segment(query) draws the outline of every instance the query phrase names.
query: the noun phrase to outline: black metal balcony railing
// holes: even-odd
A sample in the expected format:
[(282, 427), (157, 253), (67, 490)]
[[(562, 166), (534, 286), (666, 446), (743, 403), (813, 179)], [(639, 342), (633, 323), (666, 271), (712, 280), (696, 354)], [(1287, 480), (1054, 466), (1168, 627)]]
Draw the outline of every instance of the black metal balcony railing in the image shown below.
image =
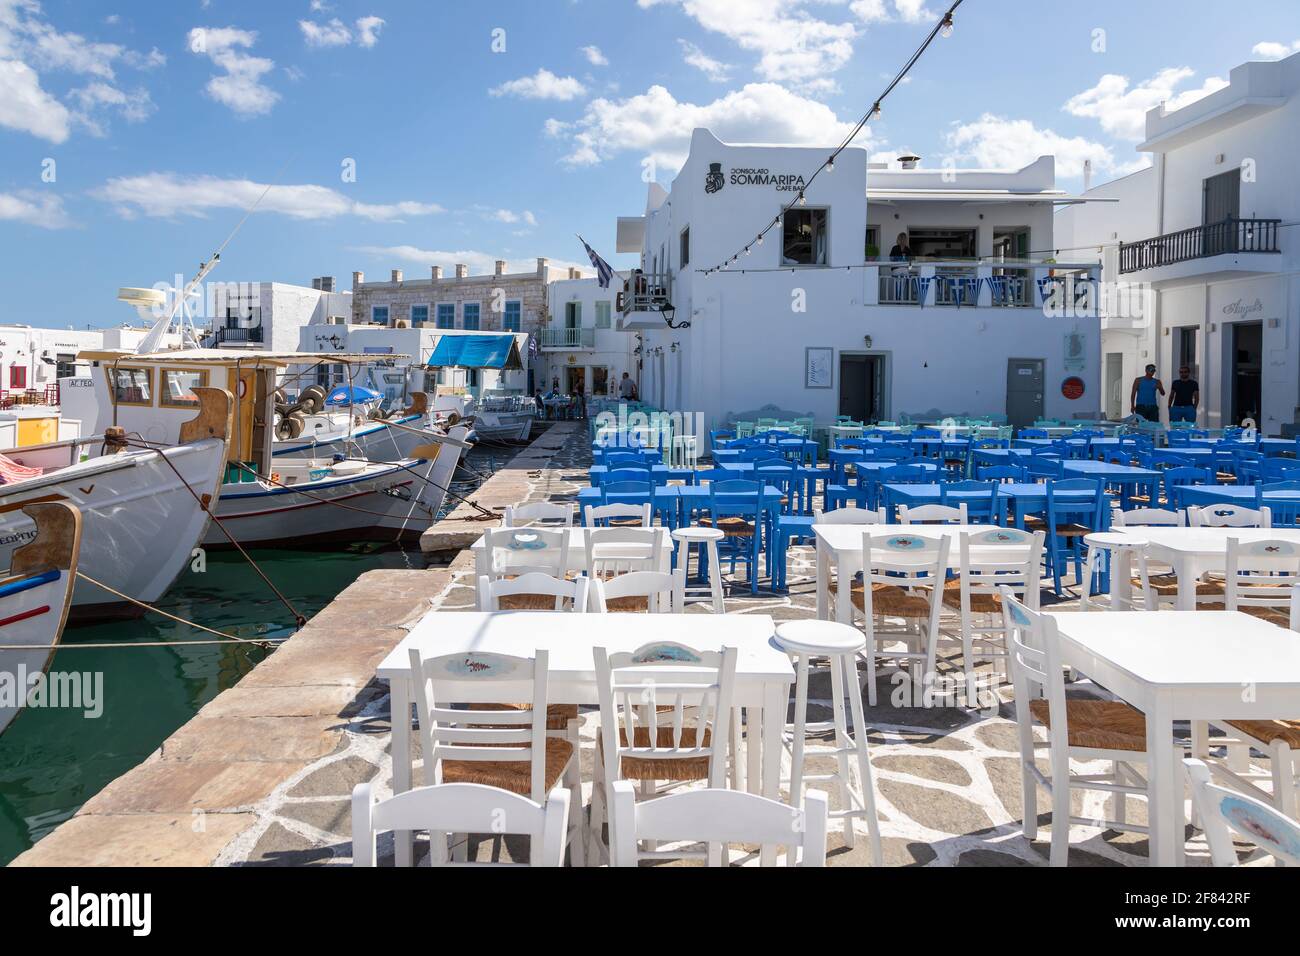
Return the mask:
[(626, 315), (637, 312), (656, 312), (671, 300), (672, 273), (650, 273), (634, 270), (624, 283), (623, 291), (618, 294), (616, 308), (621, 314)]
[(1229, 219), (1131, 243), (1121, 243), (1119, 257), (1121, 274), (1126, 274), (1186, 261), (1233, 253), (1279, 253), (1278, 240), (1281, 219)]
[(219, 346), (224, 343), (239, 344), (259, 344), (264, 342), (264, 329), (260, 326), (254, 327), (219, 327), (213, 330), (206, 336), (203, 345), (210, 348)]

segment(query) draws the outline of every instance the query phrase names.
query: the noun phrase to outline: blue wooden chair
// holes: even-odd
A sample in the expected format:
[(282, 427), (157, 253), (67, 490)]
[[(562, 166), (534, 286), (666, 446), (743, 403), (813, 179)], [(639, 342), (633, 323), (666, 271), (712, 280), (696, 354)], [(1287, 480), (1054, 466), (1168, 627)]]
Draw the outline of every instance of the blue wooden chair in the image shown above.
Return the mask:
[[(1077, 583), (1087, 586), (1083, 579), (1083, 566), (1085, 554), (1083, 539), (1088, 534), (1106, 529), (1107, 509), (1102, 482), (1094, 479), (1079, 478), (1050, 481), (1046, 484), (1046, 517), (1032, 524), (1039, 524), (1046, 533), (1048, 567), (1057, 596), (1063, 596), (1061, 587), (1062, 563), (1073, 556)], [(1072, 498), (1060, 499), (1061, 492), (1091, 491), (1092, 495), (1085, 501)]]
[(701, 526), (718, 528), (725, 535), (719, 546), (719, 561), (729, 557), (731, 574), (735, 574), (737, 562), (742, 562), (746, 565), (753, 593), (757, 593), (758, 565), (762, 534), (762, 509), (761, 502), (762, 484), (756, 481), (736, 480), (712, 481), (709, 486), (709, 516), (698, 520)]
[(977, 478), (981, 481), (994, 481), (1000, 483), (1030, 483), (1030, 476), (1027, 468), (1022, 465), (1007, 465), (987, 466), (977, 469)]
[(1045, 480), (1055, 480), (1063, 477), (1063, 464), (1060, 459), (1045, 454), (1033, 456), (1025, 465), (1030, 481), (1039, 482)]
[(972, 523), (996, 523), (998, 487), (998, 481), (964, 480), (942, 484), (940, 490), (941, 504), (951, 507), (955, 507), (962, 503), (966, 504), (968, 520)]

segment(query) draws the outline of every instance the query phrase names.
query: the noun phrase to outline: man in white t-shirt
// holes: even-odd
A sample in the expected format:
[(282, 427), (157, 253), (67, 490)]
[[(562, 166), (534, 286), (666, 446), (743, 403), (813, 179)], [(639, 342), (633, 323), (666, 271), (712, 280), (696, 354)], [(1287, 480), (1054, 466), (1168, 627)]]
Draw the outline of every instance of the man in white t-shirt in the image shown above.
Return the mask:
[(623, 372), (620, 384), (620, 398), (627, 400), (634, 399), (636, 394), (636, 386), (634, 381), (630, 377), (627, 371)]

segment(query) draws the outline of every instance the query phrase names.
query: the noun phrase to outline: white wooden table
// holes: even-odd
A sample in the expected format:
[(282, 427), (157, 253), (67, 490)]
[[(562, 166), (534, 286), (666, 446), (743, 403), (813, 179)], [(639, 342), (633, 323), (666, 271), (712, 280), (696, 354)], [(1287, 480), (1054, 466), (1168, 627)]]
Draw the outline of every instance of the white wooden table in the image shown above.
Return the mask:
[(1062, 660), (1144, 713), (1150, 764), (1147, 770), (1150, 829), (1149, 859), (1154, 866), (1183, 865), (1184, 791), (1179, 749), (1173, 745), (1174, 720), (1293, 719), (1300, 711), (1300, 637), (1286, 629), (1239, 612), (1173, 611), (1169, 612), (1052, 613), (1061, 634)]
[[(574, 527), (569, 529), (567, 571), (577, 573), (584, 572), (586, 568), (585, 539), (586, 528)], [(470, 546), (476, 562), (476, 577), (492, 574), (490, 556), (486, 547), (486, 535), (480, 537)], [(538, 552), (524, 548), (509, 553), (505, 564), (534, 565), (538, 564)], [(660, 556), (660, 568), (665, 569), (670, 567), (674, 546), (671, 537), (665, 528), (663, 546)], [(614, 555), (621, 554), (616, 545), (600, 545), (599, 557), (612, 559)], [(628, 544), (626, 557), (637, 558), (645, 555), (645, 550), (634, 544)], [(529, 529), (521, 528), (519, 533), (526, 535)], [(507, 549), (498, 549), (503, 553), (507, 553)]]
[(954, 570), (960, 563), (958, 539), (962, 532), (973, 534), (1000, 529), (993, 525), (814, 525), (817, 550), (817, 618), (827, 620), (830, 612), (829, 589), (832, 567), (839, 583), (836, 594), (834, 621), (847, 624), (853, 624), (850, 578), (863, 570), (862, 554), (864, 534), (869, 533), (874, 537), (888, 537), (900, 534), (934, 540), (946, 537), (950, 539), (949, 568)]
[[(432, 611), (381, 662), (376, 675), (391, 687), (393, 793), (408, 791), (412, 785), (411, 745), (413, 688), (409, 663), (410, 648), (418, 647), (431, 656), (473, 651), (530, 657), (540, 648), (549, 650), (549, 703), (598, 704), (593, 648), (601, 645), (611, 652), (631, 651), (651, 643), (671, 641), (699, 650), (718, 650), (727, 645), (739, 648), (733, 703), (746, 709), (746, 789), (774, 799), (779, 797), (781, 742), (794, 672), (789, 657), (774, 644), (775, 625), (771, 617), (759, 615), (610, 615), (543, 612), (505, 612), (489, 613)], [(411, 832), (397, 833), (397, 864), (409, 865), (412, 853)], [(489, 683), (481, 685), (485, 701), (495, 700)]]
[[(1146, 544), (1149, 561), (1172, 566), (1178, 581), (1177, 609), (1189, 611), (1196, 608), (1196, 580), (1208, 572), (1225, 570), (1228, 538), (1237, 538), (1243, 543), (1267, 540), (1283, 540), (1300, 545), (1300, 530), (1284, 529), (1196, 528), (1152, 527), (1127, 529), (1120, 527), (1111, 529), (1113, 533), (1132, 537)], [(1130, 600), (1132, 571), (1129, 548), (1117, 552), (1111, 578), (1111, 594), (1123, 601)]]

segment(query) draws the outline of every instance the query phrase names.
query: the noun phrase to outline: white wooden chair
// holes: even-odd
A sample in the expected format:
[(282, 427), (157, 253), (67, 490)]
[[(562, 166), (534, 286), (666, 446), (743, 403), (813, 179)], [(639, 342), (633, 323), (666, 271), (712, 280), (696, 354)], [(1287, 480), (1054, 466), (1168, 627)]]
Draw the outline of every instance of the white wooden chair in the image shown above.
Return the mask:
[(883, 507), (875, 510), (864, 509), (853, 506), (827, 511), (815, 511), (814, 516), (814, 524), (827, 525), (864, 525), (887, 524), (887, 517)]
[(649, 503), (638, 505), (623, 503), (614, 503), (601, 506), (586, 506), (584, 513), (584, 526), (589, 528), (612, 526), (650, 527), (652, 523), (652, 509)]
[(685, 567), (679, 566), (674, 572), (654, 571), (635, 571), (606, 579), (592, 578), (591, 609), (597, 613), (683, 613), (685, 604)]
[[(556, 787), (542, 804), (512, 792), (480, 784), (454, 783), (421, 787), (381, 800), (375, 799), (370, 782), (356, 785), (352, 795), (353, 867), (376, 867), (376, 839), (379, 832), (428, 830), (431, 840), (450, 833), (509, 835), (527, 836), (530, 840), (530, 867), (559, 867), (563, 865), (571, 798), (570, 791)], [(517, 863), (449, 863), (444, 860), (441, 865), (458, 866), (522, 866)]]
[(486, 576), (479, 577), (478, 605), (479, 611), (492, 612), (505, 610), (566, 611), (581, 613), (587, 611), (588, 591), (588, 579), (582, 575), (572, 580), (562, 579), (540, 572), (530, 572), (515, 578), (502, 578), (494, 580)]
[[(544, 804), (549, 793), (563, 780), (571, 793), (570, 822), (576, 833), (570, 836), (575, 865), (582, 865), (585, 859), (578, 752), (568, 739), (549, 735), (547, 698), (549, 653), (540, 649), (532, 659), (480, 652), (425, 657), (418, 646), (409, 650), (426, 785), (457, 783), (482, 784), (525, 796), (537, 804)], [(447, 861), (447, 845), (442, 834), (431, 834), (431, 861), (436, 865)], [(501, 699), (530, 701), (527, 710), (490, 703)]]
[(1186, 512), (1182, 510), (1175, 511), (1157, 508), (1138, 508), (1126, 511), (1120, 510), (1114, 513), (1111, 524), (1113, 528), (1170, 527), (1186, 527)]
[(518, 505), (505, 507), (503, 526), (507, 528), (519, 527), (528, 522), (543, 522), (552, 527), (573, 527), (573, 505), (548, 502), (529, 502)]
[[(1023, 834), (1029, 841), (1037, 838), (1037, 786), (1042, 785), (1052, 797), (1050, 866), (1067, 866), (1070, 825), (1098, 826), (1147, 834), (1148, 827), (1127, 823), (1126, 803), (1128, 795), (1146, 795), (1146, 781), (1134, 767), (1148, 765), (1144, 714), (1122, 701), (1066, 698), (1057, 624), (1051, 616), (1038, 613), (1015, 599), (1008, 588), (1002, 596), (1013, 684), (1022, 776)], [(1113, 821), (1071, 817), (1071, 789), (1099, 790), (1111, 793)], [(1112, 773), (1089, 775), (1070, 772), (1070, 759), (1081, 761), (1110, 761)], [(1044, 775), (1035, 762), (1035, 750), (1048, 749), (1049, 772)], [(1043, 727), (1047, 741), (1035, 741), (1035, 727)]]
[[(1297, 793), (1300, 788), (1300, 717), (1280, 720), (1260, 719), (1193, 722), (1193, 755), (1205, 761), (1214, 775), (1239, 791), (1270, 801), (1280, 812), (1293, 816), (1300, 815)], [(1224, 603), (1203, 608), (1240, 611), (1292, 630), (1300, 630), (1300, 551), (1293, 542), (1278, 540), (1241, 543), (1237, 538), (1228, 539)], [(1267, 758), (1267, 766), (1255, 767), (1252, 761), (1252, 750)], [(1226, 747), (1224, 759), (1210, 756), (1210, 745)], [(1209, 739), (1208, 728), (1214, 727), (1227, 738)], [(1258, 785), (1269, 780), (1271, 792)], [(1295, 711), (1300, 715), (1300, 700)]]
[(1192, 527), (1225, 528), (1271, 528), (1271, 510), (1266, 507), (1257, 510), (1231, 504), (1216, 504), (1202, 507), (1192, 507), (1188, 509), (1188, 524)]
[(946, 581), (943, 597), (944, 605), (959, 612), (967, 707), (978, 707), (978, 691), (975, 671), (976, 641), (981, 644), (979, 658), (1001, 658), (1004, 663), (1003, 674), (1009, 677), (1009, 669), (1005, 663), (1008, 655), (1001, 595), (1004, 588), (1009, 588), (1015, 597), (1034, 610), (1039, 609), (1044, 539), (1043, 531), (1031, 533), (1013, 527), (972, 534), (964, 531), (959, 538), (959, 577)]
[(593, 580), (602, 579), (635, 571), (668, 571), (672, 555), (667, 544), (667, 529), (660, 527), (615, 527), (587, 529), (584, 536), (586, 575)]
[[(717, 789), (697, 789), (638, 803), (634, 786), (626, 780), (613, 783), (611, 866), (635, 867), (643, 856), (638, 850), (640, 841), (717, 845), (740, 844), (786, 847), (786, 866), (820, 867), (825, 866), (828, 806), (826, 794), (808, 790), (802, 808), (741, 791)], [(717, 866), (726, 863), (725, 852), (710, 858)], [(670, 851), (658, 851), (657, 858), (670, 858), (677, 855)]]
[(917, 524), (955, 524), (964, 525), (968, 523), (968, 511), (966, 502), (962, 502), (956, 507), (935, 504), (912, 507), (900, 505), (898, 511), (899, 525)]
[(1278, 861), (1288, 866), (1300, 866), (1300, 823), (1263, 802), (1212, 783), (1210, 769), (1200, 760), (1189, 758), (1183, 762), (1191, 787), (1193, 807), (1203, 829), (1209, 849), (1212, 864), (1216, 867), (1232, 867), (1240, 863), (1234, 844), (1234, 833), (1269, 853)]
[[(869, 705), (875, 706), (877, 701), (876, 674), (878, 658), (912, 662), (913, 683), (926, 690), (932, 687), (943, 600), (943, 586), (948, 568), (949, 538), (943, 537), (931, 540), (901, 531), (891, 534), (879, 531), (865, 533), (863, 539), (863, 581), (851, 583), (851, 603), (863, 613), (866, 638), (867, 689)], [(903, 628), (885, 626), (888, 619), (903, 620)], [(887, 644), (904, 644), (903, 649), (886, 649)], [(844, 582), (832, 582), (833, 588), (844, 586)]]
[(570, 530), (562, 528), (492, 528), (484, 532), (484, 545), (488, 561), (488, 575), (494, 579), (541, 572), (556, 578), (564, 578), (568, 575)]
[(602, 825), (612, 803), (611, 783), (623, 779), (640, 782), (643, 797), (654, 797), (659, 780), (671, 786), (707, 780), (707, 786), (721, 788), (726, 777), (728, 740), (732, 737), (732, 704), (738, 650), (727, 646), (721, 652), (696, 650), (669, 640), (643, 645), (635, 651), (609, 654), (603, 646), (594, 649), (601, 719), (591, 813), (592, 839), (599, 845)]

